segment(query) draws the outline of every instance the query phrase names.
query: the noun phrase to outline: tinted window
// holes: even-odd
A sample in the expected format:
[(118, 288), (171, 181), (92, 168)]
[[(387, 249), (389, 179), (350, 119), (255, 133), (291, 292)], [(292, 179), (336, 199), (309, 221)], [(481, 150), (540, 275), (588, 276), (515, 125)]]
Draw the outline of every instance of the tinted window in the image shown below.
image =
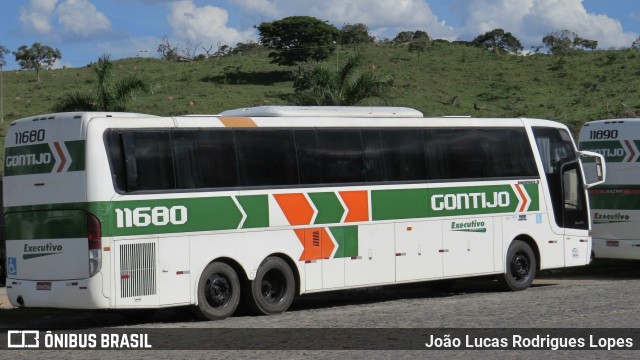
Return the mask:
[(236, 130), (235, 133), (239, 172), (240, 186), (248, 186), (289, 185), (299, 185), (293, 130), (263, 130), (253, 129), (251, 130)]
[[(275, 186), (283, 186), (461, 179), (470, 179), (537, 176), (536, 166), (525, 129), (450, 129), (295, 129), (244, 129), (187, 129), (111, 130), (105, 136), (116, 188), (123, 191), (162, 190)], [(564, 153), (561, 136), (556, 132), (537, 136), (543, 159), (550, 164)]]
[(483, 141), (482, 145), (485, 156), (484, 167), (485, 165), (485, 175), (489, 177), (507, 177), (530, 176), (538, 176), (537, 167), (531, 146), (525, 130), (523, 129), (488, 129), (482, 131)]
[(460, 129), (429, 129), (424, 131), (425, 137), (425, 147), (427, 152), (429, 173), (431, 179), (462, 179), (537, 176), (537, 168), (531, 147), (525, 129), (476, 129), (462, 128)]
[(126, 179), (126, 191), (175, 189), (175, 174), (174, 165), (171, 147), (171, 136), (169, 131), (128, 131), (122, 133), (122, 139), (124, 152)]
[(365, 162), (367, 181), (371, 182), (380, 181), (394, 181), (427, 180), (427, 173), (422, 134), (420, 130), (412, 129), (402, 130), (390, 129), (388, 130), (362, 130), (362, 136), (365, 158)]
[(238, 173), (234, 139), (232, 130), (210, 130), (204, 129), (190, 130), (173, 130), (173, 150), (174, 154), (178, 189), (233, 187), (238, 185)]
[(366, 182), (363, 152), (359, 130), (341, 130), (320, 129), (316, 130), (295, 130), (297, 153), (300, 172), (300, 184), (324, 184), (339, 183)]
[(461, 179), (480, 178), (484, 177), (483, 159), (481, 143), (478, 138), (473, 129), (431, 129), (425, 131), (425, 144), (427, 155), (428, 167), (431, 179)]
[(118, 131), (108, 131), (105, 135), (105, 141), (112, 171), (112, 179), (117, 189), (127, 191), (126, 180), (126, 176), (125, 161), (122, 140), (122, 133)]

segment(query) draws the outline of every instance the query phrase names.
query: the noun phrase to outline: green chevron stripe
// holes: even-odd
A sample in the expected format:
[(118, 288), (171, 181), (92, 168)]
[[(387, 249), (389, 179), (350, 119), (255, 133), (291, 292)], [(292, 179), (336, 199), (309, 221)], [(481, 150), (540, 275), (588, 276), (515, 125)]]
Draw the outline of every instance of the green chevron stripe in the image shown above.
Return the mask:
[(240, 204), (247, 215), (247, 217), (242, 228), (258, 228), (269, 227), (269, 218), (268, 195), (251, 195), (249, 196), (238, 196), (237, 199)]
[(341, 258), (358, 256), (358, 226), (344, 226), (342, 227), (330, 227), (329, 229), (338, 244), (338, 248), (336, 251), (334, 258)]
[(314, 224), (325, 224), (338, 223), (340, 222), (345, 211), (337, 196), (334, 192), (325, 192), (321, 193), (309, 193), (308, 195), (311, 200), (318, 211)]

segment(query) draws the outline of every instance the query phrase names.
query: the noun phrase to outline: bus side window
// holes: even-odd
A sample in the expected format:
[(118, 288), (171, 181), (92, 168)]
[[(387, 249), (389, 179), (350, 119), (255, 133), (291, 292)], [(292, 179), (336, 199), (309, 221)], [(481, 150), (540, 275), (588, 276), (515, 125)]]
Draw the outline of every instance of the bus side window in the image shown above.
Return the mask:
[(122, 132), (117, 130), (108, 130), (105, 135), (105, 140), (112, 173), (112, 178), (115, 188), (122, 191), (126, 191), (126, 174), (124, 153), (122, 139)]
[(359, 130), (309, 129), (295, 130), (296, 152), (301, 184), (357, 183), (366, 181), (362, 143)]
[(172, 132), (173, 148), (175, 159), (177, 188), (182, 189), (216, 188), (233, 187), (238, 186), (238, 171), (234, 137), (231, 129), (177, 129)]
[(250, 129), (251, 130), (235, 129), (234, 134), (238, 161), (239, 181), (239, 186), (299, 185), (299, 178), (296, 163), (294, 138), (292, 130)]
[(425, 142), (430, 179), (440, 180), (441, 179), (464, 179), (481, 178), (485, 177), (482, 150), (476, 133), (478, 129), (431, 129), (424, 130), (425, 136)]
[(175, 176), (174, 161), (171, 146), (171, 136), (169, 131), (152, 131), (136, 130), (136, 131), (123, 131), (123, 143), (127, 182), (126, 187), (126, 191), (147, 190), (154, 190), (175, 189)]

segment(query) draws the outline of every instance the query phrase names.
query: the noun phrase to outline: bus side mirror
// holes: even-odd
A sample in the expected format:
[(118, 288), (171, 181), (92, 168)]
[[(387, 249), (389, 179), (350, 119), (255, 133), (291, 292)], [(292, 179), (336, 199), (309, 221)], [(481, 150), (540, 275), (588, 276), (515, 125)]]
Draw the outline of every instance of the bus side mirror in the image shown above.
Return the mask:
[(590, 188), (601, 184), (605, 182), (606, 178), (606, 166), (604, 156), (598, 153), (589, 151), (580, 151), (579, 154), (583, 157), (588, 157), (593, 158), (593, 163), (595, 163), (595, 181), (587, 182), (587, 187)]

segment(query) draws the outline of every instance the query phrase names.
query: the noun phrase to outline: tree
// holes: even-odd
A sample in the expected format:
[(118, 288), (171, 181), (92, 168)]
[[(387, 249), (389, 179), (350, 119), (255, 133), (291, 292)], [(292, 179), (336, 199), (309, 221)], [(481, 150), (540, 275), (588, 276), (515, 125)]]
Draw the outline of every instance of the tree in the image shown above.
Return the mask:
[(5, 55), (10, 53), (12, 52), (5, 47), (6, 46), (0, 45), (0, 69), (6, 65)]
[(594, 40), (590, 40), (581, 38), (577, 36), (576, 36), (573, 41), (574, 48), (579, 47), (583, 49), (588, 49), (593, 50), (597, 49), (598, 41)]
[(0, 123), (4, 123), (4, 102), (3, 95), (4, 97), (3, 84), (3, 68), (6, 64), (6, 59), (5, 61), (4, 55), (10, 53), (10, 51), (5, 46), (1, 45), (0, 46)]
[(247, 41), (249, 42), (243, 43), (241, 42), (236, 44), (236, 45), (231, 51), (231, 55), (240, 55), (244, 54), (255, 53), (264, 50), (263, 46), (257, 43), (252, 41)]
[(271, 49), (276, 50), (269, 54), (272, 63), (280, 65), (293, 65), (310, 60), (321, 61), (327, 59), (335, 49), (335, 43), (340, 39), (340, 31), (335, 27), (316, 18), (307, 16), (291, 16), (272, 22), (263, 22), (257, 28), (259, 32), (259, 43)]
[(631, 48), (631, 49), (638, 50), (640, 50), (640, 37), (639, 37), (632, 43)]
[(178, 46), (172, 45), (167, 37), (164, 37), (161, 44), (159, 44), (157, 51), (160, 55), (162, 59), (173, 61), (178, 60), (179, 56), (178, 50)]
[(414, 36), (414, 32), (410, 31), (401, 31), (403, 32), (398, 33), (394, 39), (392, 41), (397, 44), (406, 43), (410, 42), (413, 38)]
[(127, 103), (139, 92), (153, 92), (153, 86), (150, 82), (135, 75), (129, 75), (117, 81), (113, 80), (113, 65), (110, 60), (108, 55), (103, 55), (98, 61), (93, 69), (96, 77), (95, 90), (95, 94), (84, 94), (77, 91), (66, 95), (55, 105), (54, 110), (58, 112), (73, 111), (125, 111)]
[(428, 41), (430, 41), (430, 38), (427, 32), (420, 30), (416, 30), (413, 34), (412, 40), (424, 39)]
[(413, 40), (420, 39), (425, 39), (430, 42), (430, 39), (428, 33), (424, 31), (420, 30), (414, 31), (403, 31), (397, 34), (395, 38), (392, 41), (397, 44), (409, 43)]
[(17, 51), (13, 53), (16, 61), (22, 69), (31, 70), (35, 70), (36, 72), (37, 81), (40, 82), (40, 71), (43, 67), (47, 69), (51, 68), (57, 59), (58, 60), (62, 58), (60, 50), (49, 47), (36, 42), (29, 48), (25, 45), (20, 46)]
[(593, 49), (597, 48), (597, 41), (580, 38), (577, 34), (568, 30), (563, 30), (548, 34), (541, 40), (550, 53), (555, 54), (567, 54), (573, 51), (578, 47)]
[(372, 43), (375, 38), (369, 35), (369, 30), (366, 24), (360, 23), (355, 24), (348, 24), (344, 25), (340, 31), (341, 44), (353, 44)]
[(522, 51), (523, 47), (518, 39), (509, 32), (506, 32), (502, 29), (494, 29), (475, 38), (471, 43), (473, 46), (486, 48), (495, 53), (507, 53), (516, 54), (521, 51)]
[(429, 42), (428, 38), (425, 39), (424, 37), (418, 37), (420, 38), (413, 39), (409, 44), (408, 51), (411, 52), (417, 52), (418, 56), (418, 58), (420, 58), (420, 54), (426, 50), (428, 46)]
[(545, 46), (551, 54), (565, 54), (572, 50), (573, 44), (573, 39), (576, 35), (576, 34), (567, 30), (563, 30), (563, 31), (551, 33), (543, 37), (542, 41)]
[(372, 71), (362, 73), (357, 70), (362, 61), (362, 56), (355, 56), (349, 58), (345, 64), (337, 71), (323, 63), (308, 64), (300, 68), (294, 79), (294, 86), (295, 94), (292, 98), (297, 105), (355, 105), (368, 98), (377, 97), (385, 101), (388, 93), (388, 89), (393, 83), (393, 78), (389, 76), (378, 74)]

